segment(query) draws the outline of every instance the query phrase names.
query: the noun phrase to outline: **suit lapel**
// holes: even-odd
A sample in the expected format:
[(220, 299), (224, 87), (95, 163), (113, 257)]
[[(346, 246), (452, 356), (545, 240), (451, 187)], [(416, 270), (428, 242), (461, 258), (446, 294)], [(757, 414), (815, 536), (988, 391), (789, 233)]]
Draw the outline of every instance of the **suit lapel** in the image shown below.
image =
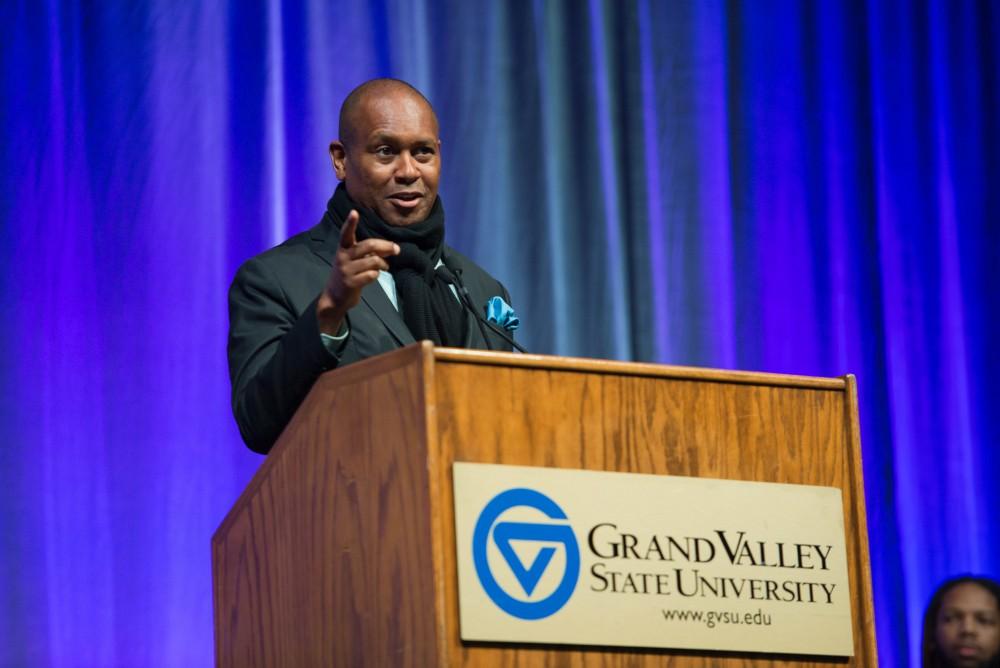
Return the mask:
[[(416, 341), (399, 313), (388, 298), (380, 284), (376, 281), (362, 288), (361, 297), (362, 301), (383, 324), (396, 341), (402, 346), (408, 345)], [(326, 215), (324, 222), (314, 227), (310, 236), (312, 251), (328, 265), (332, 267), (332, 261), (337, 249), (339, 238), (338, 232)]]
[[(489, 330), (486, 326), (481, 324), (472, 314), (466, 311), (466, 338), (464, 347), (468, 349), (473, 349), (490, 350), (496, 348), (486, 339), (484, 339), (484, 331), (489, 335)], [(484, 301), (476, 289), (476, 286), (470, 287), (466, 285), (471, 303), (473, 308), (479, 309), (482, 302)]]
[[(466, 320), (466, 333), (463, 347), (467, 349), (492, 350), (497, 349), (495, 344), (484, 338), (483, 329), (489, 336), (489, 329), (483, 325), (470, 313), (464, 308)], [(464, 263), (453, 254), (449, 254), (446, 246), (444, 262), (454, 273), (463, 274)], [(465, 282), (473, 308), (480, 309), (485, 300), (478, 290), (479, 285), (470, 285)]]
[(392, 304), (381, 285), (376, 281), (364, 287), (361, 294), (362, 301), (371, 309), (400, 345), (404, 346), (415, 342), (415, 338), (407, 327), (400, 314)]
[[(479, 349), (486, 350), (490, 349), (483, 337), (482, 331), (480, 329), (481, 325), (467, 310), (463, 309), (466, 317), (466, 335), (463, 347), (467, 349)], [(473, 304), (475, 304), (475, 298), (473, 297)]]

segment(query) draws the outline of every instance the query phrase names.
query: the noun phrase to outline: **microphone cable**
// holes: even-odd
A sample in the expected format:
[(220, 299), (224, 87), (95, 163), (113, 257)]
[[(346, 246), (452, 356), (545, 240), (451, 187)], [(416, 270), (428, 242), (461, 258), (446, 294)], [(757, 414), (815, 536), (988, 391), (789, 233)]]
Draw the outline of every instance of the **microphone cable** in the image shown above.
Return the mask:
[(446, 282), (455, 287), (459, 300), (463, 307), (471, 313), (476, 320), (488, 349), (492, 350), (484, 325), (510, 344), (521, 353), (527, 353), (526, 349), (520, 345), (502, 329), (479, 314), (472, 301), (471, 296), (459, 277), (459, 272), (453, 272), (444, 262), (435, 268), (435, 272)]

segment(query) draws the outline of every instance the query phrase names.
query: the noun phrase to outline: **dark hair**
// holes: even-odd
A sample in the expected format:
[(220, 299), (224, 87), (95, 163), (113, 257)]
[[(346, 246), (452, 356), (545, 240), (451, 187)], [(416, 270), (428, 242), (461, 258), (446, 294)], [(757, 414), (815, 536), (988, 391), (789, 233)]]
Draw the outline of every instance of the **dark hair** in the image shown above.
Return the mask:
[[(922, 668), (943, 668), (947, 665), (939, 653), (936, 640), (937, 620), (945, 595), (953, 588), (962, 584), (976, 584), (991, 594), (1000, 610), (1000, 584), (994, 580), (986, 577), (970, 575), (961, 575), (947, 580), (940, 584), (932, 596), (924, 614), (922, 642)], [(1000, 654), (991, 658), (989, 666), (1000, 666)]]

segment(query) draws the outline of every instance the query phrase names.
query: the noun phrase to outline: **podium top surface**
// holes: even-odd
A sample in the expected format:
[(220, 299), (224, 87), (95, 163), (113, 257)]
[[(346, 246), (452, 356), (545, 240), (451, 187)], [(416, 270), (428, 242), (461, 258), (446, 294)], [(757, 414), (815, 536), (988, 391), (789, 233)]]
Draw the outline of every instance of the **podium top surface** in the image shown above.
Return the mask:
[(847, 385), (846, 377), (819, 377), (759, 372), (740, 371), (596, 359), (459, 349), (434, 346), (428, 342), (418, 344), (433, 356), (436, 361), (553, 370), (668, 378), (817, 389), (843, 391)]

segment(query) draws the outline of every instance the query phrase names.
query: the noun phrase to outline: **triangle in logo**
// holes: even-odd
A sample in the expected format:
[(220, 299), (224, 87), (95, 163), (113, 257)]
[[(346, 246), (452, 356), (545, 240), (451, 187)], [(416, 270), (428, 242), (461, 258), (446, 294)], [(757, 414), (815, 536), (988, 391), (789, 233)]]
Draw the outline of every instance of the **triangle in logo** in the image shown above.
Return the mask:
[(556, 548), (549, 546), (542, 547), (527, 567), (512, 546), (511, 541), (539, 541), (538, 529), (540, 525), (524, 523), (505, 522), (496, 524), (494, 530), (494, 540), (499, 550), (524, 591), (530, 597), (556, 552)]

